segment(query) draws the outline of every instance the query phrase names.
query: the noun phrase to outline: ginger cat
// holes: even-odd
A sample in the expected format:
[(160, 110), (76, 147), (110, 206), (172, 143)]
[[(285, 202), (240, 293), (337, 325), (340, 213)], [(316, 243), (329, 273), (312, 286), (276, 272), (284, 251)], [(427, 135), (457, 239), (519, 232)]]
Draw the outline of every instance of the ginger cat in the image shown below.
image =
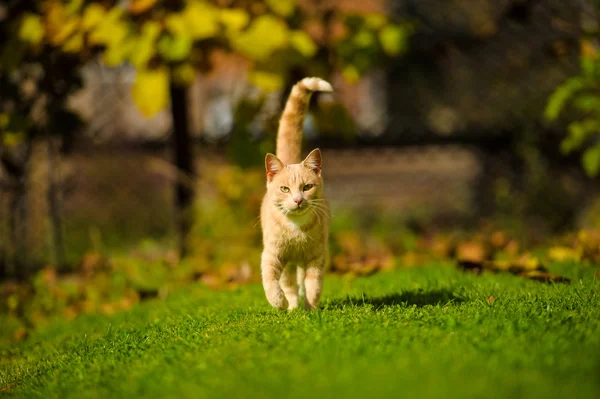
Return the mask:
[(317, 91), (329, 92), (333, 91), (330, 83), (315, 77), (302, 79), (292, 89), (281, 118), (277, 138), (277, 156), (268, 153), (265, 160), (267, 183), (267, 192), (261, 205), (261, 220), (264, 247), (261, 258), (262, 281), (267, 299), (272, 306), (279, 309), (293, 309), (299, 306), (299, 291), (303, 286), (305, 296), (304, 305), (305, 309), (317, 309), (321, 295), (325, 266), (328, 259), (329, 211), (328, 203), (323, 195), (322, 160), (320, 149), (315, 149), (301, 162), (301, 149), (303, 124), (312, 92)]

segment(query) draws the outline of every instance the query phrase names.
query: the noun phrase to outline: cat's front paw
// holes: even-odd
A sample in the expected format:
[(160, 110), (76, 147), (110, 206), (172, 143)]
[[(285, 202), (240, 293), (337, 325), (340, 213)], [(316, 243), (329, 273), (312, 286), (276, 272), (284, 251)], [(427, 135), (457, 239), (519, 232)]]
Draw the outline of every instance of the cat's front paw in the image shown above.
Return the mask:
[(278, 292), (272, 295), (268, 295), (267, 298), (270, 304), (275, 308), (283, 310), (288, 309), (289, 305), (288, 301), (281, 291), (281, 293)]

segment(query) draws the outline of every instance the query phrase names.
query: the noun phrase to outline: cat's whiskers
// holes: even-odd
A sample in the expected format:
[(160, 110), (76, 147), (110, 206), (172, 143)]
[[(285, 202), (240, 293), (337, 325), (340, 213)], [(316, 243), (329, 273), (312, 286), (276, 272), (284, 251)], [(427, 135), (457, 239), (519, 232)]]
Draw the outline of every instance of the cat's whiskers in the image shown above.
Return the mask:
[[(329, 209), (325, 204), (321, 203), (314, 203), (310, 203), (311, 208), (315, 209), (315, 211), (317, 211), (323, 215), (326, 219), (330, 219)], [(313, 201), (315, 200), (310, 200)]]

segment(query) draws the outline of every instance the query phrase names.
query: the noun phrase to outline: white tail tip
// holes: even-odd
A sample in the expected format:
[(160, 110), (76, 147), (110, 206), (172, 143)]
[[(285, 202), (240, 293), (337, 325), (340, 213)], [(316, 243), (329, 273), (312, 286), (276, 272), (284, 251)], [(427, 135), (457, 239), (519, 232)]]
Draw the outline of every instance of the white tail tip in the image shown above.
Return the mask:
[(322, 79), (315, 77), (308, 77), (301, 80), (301, 82), (306, 89), (311, 91), (332, 92), (334, 91), (330, 83)]

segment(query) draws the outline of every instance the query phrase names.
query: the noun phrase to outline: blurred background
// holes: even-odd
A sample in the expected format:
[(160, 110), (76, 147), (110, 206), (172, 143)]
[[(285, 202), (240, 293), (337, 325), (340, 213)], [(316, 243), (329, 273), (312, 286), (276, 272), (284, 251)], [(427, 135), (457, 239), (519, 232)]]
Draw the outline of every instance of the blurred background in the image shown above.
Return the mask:
[(125, 1), (51, 0), (45, 1), (9, 0), (0, 5), (0, 275), (3, 312), (32, 326), (55, 314), (70, 317), (89, 311), (115, 312), (149, 297), (164, 297), (173, 287), (198, 280), (220, 289), (258, 279), (261, 235), (257, 217), (264, 188), (264, 154), (273, 150), (278, 117), (291, 86), (304, 76), (319, 76), (333, 83), (334, 95), (315, 95), (305, 125), (305, 152), (319, 146), (323, 152), (326, 193), (332, 205), (332, 271), (362, 275), (393, 267), (407, 267), (454, 259), (477, 263), (502, 260), (504, 267), (543, 270), (535, 248), (549, 248), (554, 259), (598, 262), (600, 203), (597, 174), (600, 170), (600, 65), (597, 54), (599, 3), (594, 0), (264, 0), (135, 0)]

